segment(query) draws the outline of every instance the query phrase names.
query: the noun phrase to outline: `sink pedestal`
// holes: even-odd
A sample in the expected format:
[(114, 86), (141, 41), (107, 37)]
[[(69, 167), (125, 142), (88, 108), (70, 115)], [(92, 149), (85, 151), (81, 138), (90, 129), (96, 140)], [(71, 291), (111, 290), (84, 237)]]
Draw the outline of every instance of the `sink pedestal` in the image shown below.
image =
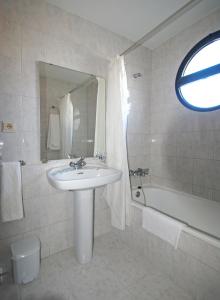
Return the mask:
[(88, 263), (92, 258), (93, 249), (94, 229), (93, 219), (94, 201), (94, 189), (89, 189), (87, 190), (79, 190), (73, 191), (74, 213), (74, 247), (76, 255), (78, 261), (82, 264)]

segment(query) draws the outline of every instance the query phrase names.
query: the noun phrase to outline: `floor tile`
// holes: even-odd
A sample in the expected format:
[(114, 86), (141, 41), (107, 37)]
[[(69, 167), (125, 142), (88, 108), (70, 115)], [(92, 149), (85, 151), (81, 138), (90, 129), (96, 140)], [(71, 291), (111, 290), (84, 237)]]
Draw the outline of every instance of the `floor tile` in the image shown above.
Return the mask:
[(95, 239), (94, 255), (91, 262), (81, 266), (77, 261), (74, 254), (74, 249), (69, 249), (43, 259), (41, 265), (39, 278), (29, 284), (20, 287), (20, 294), (21, 298), (19, 299), (15, 293), (15, 285), (12, 285), (3, 291), (0, 288), (0, 299), (9, 300), (136, 300), (192, 300), (182, 289), (178, 288), (175, 284), (148, 261), (144, 255), (137, 252), (127, 246), (122, 238), (123, 232), (117, 232), (113, 231)]

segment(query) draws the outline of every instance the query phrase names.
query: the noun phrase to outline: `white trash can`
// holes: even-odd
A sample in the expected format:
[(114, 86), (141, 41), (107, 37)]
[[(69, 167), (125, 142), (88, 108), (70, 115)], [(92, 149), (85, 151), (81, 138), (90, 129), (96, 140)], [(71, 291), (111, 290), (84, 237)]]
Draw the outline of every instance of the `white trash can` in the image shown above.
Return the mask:
[(20, 284), (25, 284), (32, 281), (33, 280), (38, 277), (40, 265), (40, 242), (38, 238), (36, 237), (30, 237), (23, 239), (15, 242), (11, 244), (12, 259), (13, 265), (13, 271), (14, 279), (15, 283)]

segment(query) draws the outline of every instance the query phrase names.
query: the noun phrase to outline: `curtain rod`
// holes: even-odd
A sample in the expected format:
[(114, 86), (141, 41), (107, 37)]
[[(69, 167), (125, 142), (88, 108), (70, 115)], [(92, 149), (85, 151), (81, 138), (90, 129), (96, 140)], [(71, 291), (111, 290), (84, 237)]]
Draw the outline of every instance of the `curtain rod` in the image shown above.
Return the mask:
[(192, 0), (188, 2), (178, 10), (162, 22), (149, 32), (146, 34), (131, 46), (119, 55), (121, 56), (125, 55), (129, 53), (134, 50), (140, 46), (145, 42), (151, 38), (163, 29), (172, 23), (179, 18), (184, 14), (190, 10), (199, 3), (204, 0)]
[(97, 78), (93, 75), (90, 75), (92, 76), (81, 84), (69, 91), (68, 93), (71, 93), (81, 88), (91, 82), (95, 79)]
[[(85, 81), (81, 84), (67, 92), (66, 94), (70, 94), (79, 89), (83, 87), (84, 86), (85, 86), (91, 82), (95, 79), (97, 78), (93, 75), (90, 75), (90, 78)], [(61, 96), (63, 97), (59, 97), (59, 99), (61, 99), (66, 95)]]

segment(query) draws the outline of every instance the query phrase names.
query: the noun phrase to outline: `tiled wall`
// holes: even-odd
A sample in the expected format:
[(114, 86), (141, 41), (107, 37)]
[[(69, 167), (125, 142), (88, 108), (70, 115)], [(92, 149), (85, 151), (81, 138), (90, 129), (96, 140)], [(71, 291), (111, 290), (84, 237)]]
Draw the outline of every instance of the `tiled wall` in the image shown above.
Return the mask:
[(220, 29), (220, 10), (211, 15), (187, 29), (152, 52), (152, 90), (150, 120), (151, 144), (151, 177), (152, 183), (170, 187), (209, 199), (220, 201), (220, 111), (200, 113), (192, 111), (181, 105), (176, 96), (175, 91), (175, 78), (178, 68), (184, 57), (187, 53), (197, 42), (210, 33)]
[[(127, 141), (128, 149), (129, 167), (134, 170), (138, 168), (148, 168), (150, 164), (150, 103), (151, 81), (151, 51), (144, 48), (138, 48), (125, 57), (128, 85), (129, 92), (130, 96), (128, 100), (130, 107), (128, 118)], [(135, 177), (131, 177), (132, 186), (140, 185), (139, 178)], [(135, 78), (132, 76), (137, 73), (141, 73), (141, 77)], [(148, 182), (148, 177), (141, 178), (145, 184)]]
[[(79, 17), (69, 14), (54, 6), (48, 4), (42, 0), (0, 0), (0, 120), (11, 121), (16, 125), (16, 132), (8, 134), (0, 133), (0, 139), (5, 142), (3, 157), (3, 161), (16, 161), (22, 159), (28, 164), (23, 168), (23, 178), (25, 218), (23, 220), (2, 224), (0, 222), (0, 243), (2, 247), (12, 240), (31, 233), (35, 233), (40, 236), (42, 243), (42, 252), (43, 256), (59, 251), (72, 245), (72, 234), (73, 230), (71, 212), (71, 194), (67, 192), (57, 192), (49, 186), (45, 176), (46, 169), (56, 166), (58, 162), (53, 162), (44, 165), (40, 163), (40, 105), (39, 74), (36, 61), (41, 61), (96, 75), (101, 77), (106, 78), (109, 60), (129, 47), (131, 42)], [(149, 152), (140, 153), (139, 147), (144, 147), (146, 132), (142, 125), (143, 123), (147, 129), (147, 124), (144, 120), (143, 108), (148, 111), (148, 97), (144, 94), (149, 91), (150, 79), (149, 73), (150, 69), (150, 52), (142, 47), (126, 57), (126, 66), (128, 70), (129, 87), (131, 92), (130, 102), (132, 103), (132, 109), (129, 118), (129, 131), (131, 135), (130, 144), (134, 146), (132, 137), (138, 145), (138, 155), (133, 151), (130, 155), (133, 167), (140, 166), (148, 156)], [(102, 199), (96, 201), (96, 235), (106, 232), (110, 229), (109, 210), (102, 197), (102, 190), (97, 190), (97, 199)], [(133, 80), (132, 74), (141, 71), (144, 76), (137, 80)]]

